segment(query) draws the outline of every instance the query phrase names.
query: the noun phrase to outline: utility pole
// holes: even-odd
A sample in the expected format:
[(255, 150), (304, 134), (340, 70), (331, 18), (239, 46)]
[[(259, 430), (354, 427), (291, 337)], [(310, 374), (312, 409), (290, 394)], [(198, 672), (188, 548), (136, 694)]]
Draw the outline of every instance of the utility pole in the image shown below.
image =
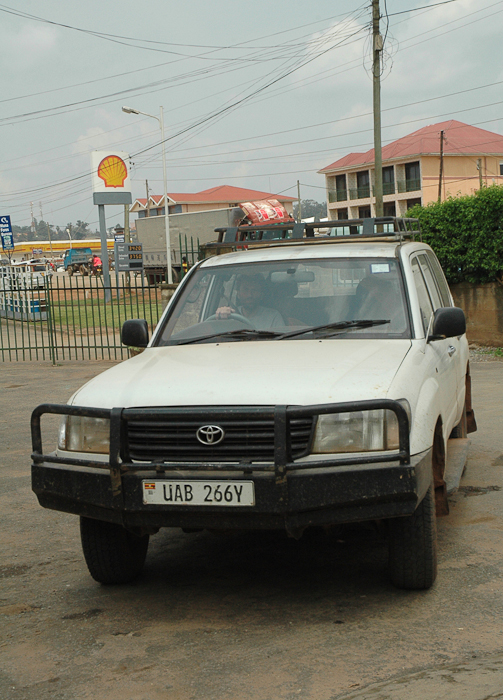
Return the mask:
[(302, 218), (301, 200), (300, 193), (300, 182), (301, 181), (297, 180), (298, 204), (298, 222), (301, 222)]
[(480, 158), (478, 159), (477, 160), (477, 169), (479, 173), (479, 186), (481, 190), (483, 187), (482, 165), (482, 159)]
[(52, 245), (51, 233), (50, 226), (48, 222), (47, 223), (46, 221), (49, 240), (50, 245), (51, 257), (54, 257)]
[(129, 205), (124, 205), (124, 230), (125, 242), (129, 243), (131, 239), (130, 238), (130, 232)]
[(35, 220), (34, 221), (33, 206), (33, 202), (30, 202), (31, 220), (31, 233), (34, 234), (36, 233)]
[(444, 136), (444, 132), (445, 131), (441, 130), (440, 135), (440, 160), (439, 173), (438, 196), (438, 203), (442, 202), (442, 195), (443, 173), (443, 152)]
[(150, 207), (149, 190), (148, 181), (146, 178), (145, 182), (146, 186), (147, 208), (147, 211), (146, 216), (149, 217), (150, 215)]
[(380, 74), (381, 76), (381, 54), (383, 47), (383, 39), (380, 33), (379, 25), (380, 17), (379, 0), (372, 0), (373, 57), (373, 110), (374, 132), (375, 172), (375, 181), (374, 185), (375, 201), (375, 213), (376, 217), (383, 217), (383, 194), (382, 171), (381, 117)]

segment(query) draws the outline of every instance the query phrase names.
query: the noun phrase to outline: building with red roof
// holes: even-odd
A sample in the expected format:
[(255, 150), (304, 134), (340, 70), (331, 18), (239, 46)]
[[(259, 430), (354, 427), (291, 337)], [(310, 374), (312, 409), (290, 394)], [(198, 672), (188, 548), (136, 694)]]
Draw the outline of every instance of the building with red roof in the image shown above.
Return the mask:
[[(260, 191), (226, 185), (221, 185), (196, 193), (168, 193), (169, 205), (169, 213), (176, 213), (191, 212), (234, 207), (240, 202), (261, 200), (275, 198), (292, 214), (293, 203), (297, 198)], [(133, 213), (137, 213), (140, 218), (147, 216), (159, 216), (164, 215), (164, 195), (150, 195), (148, 199), (136, 199), (130, 210)]]
[[(459, 195), (472, 194), (482, 186), (494, 184), (503, 184), (503, 136), (498, 134), (453, 120), (449, 120), (422, 128), (387, 145), (382, 148), (384, 215), (401, 216), (412, 206), (417, 203), (425, 205), (438, 200), (439, 194), (441, 134), (442, 138), (442, 176), (440, 186), (440, 199)], [(364, 153), (351, 153), (318, 171), (326, 177), (328, 217), (333, 219), (358, 218), (375, 215), (374, 180), (374, 148)]]

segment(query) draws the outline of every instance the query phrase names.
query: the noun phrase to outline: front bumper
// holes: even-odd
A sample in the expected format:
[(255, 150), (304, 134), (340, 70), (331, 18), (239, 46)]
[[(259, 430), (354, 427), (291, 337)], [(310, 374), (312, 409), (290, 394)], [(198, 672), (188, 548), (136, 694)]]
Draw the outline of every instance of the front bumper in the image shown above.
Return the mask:
[[(292, 535), (300, 534), (306, 527), (404, 516), (413, 513), (431, 483), (431, 450), (410, 458), (407, 414), (399, 403), (388, 399), (361, 402), (299, 407), (273, 407), (275, 427), (275, 463), (250, 464), (157, 462), (140, 464), (129, 461), (123, 438), (124, 422), (150, 411), (154, 417), (162, 415), (163, 409), (94, 409), (69, 406), (43, 405), (35, 409), (32, 418), (33, 457), (32, 472), (32, 487), (41, 505), (48, 508), (121, 524), (128, 528), (156, 529), (162, 527), (230, 529), (285, 529)], [(400, 449), (392, 454), (369, 453), (368, 457), (353, 457), (301, 462), (290, 462), (286, 427), (289, 416), (314, 415), (380, 408), (394, 410), (399, 421)], [(110, 462), (102, 463), (43, 454), (39, 419), (44, 413), (69, 414), (111, 418)], [(254, 482), (256, 505), (239, 507), (158, 505), (143, 503), (142, 482), (144, 480), (245, 480)], [(240, 408), (214, 409), (211, 419), (225, 411), (243, 415), (247, 409)], [(207, 418), (209, 409), (196, 409)]]

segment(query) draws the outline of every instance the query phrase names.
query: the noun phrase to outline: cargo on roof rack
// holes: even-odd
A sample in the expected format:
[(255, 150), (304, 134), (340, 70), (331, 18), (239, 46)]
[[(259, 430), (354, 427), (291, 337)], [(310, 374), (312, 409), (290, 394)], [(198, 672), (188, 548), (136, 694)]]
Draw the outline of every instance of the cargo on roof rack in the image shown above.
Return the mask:
[(221, 254), (248, 247), (283, 244), (316, 243), (328, 242), (341, 243), (364, 239), (385, 239), (399, 241), (421, 235), (419, 220), (414, 218), (392, 217), (377, 217), (343, 220), (333, 220), (318, 222), (284, 222), (273, 224), (251, 224), (237, 226), (216, 228), (215, 231), (218, 235), (218, 240), (201, 247), (203, 257)]

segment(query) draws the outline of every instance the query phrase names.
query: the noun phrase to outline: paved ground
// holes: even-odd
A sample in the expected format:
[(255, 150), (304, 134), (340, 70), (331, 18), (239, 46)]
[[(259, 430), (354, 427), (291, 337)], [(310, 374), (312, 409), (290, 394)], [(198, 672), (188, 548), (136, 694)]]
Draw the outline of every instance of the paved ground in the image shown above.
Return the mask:
[(386, 547), (372, 527), (350, 528), (328, 536), (317, 532), (296, 542), (281, 535), (188, 535), (167, 529), (152, 538), (144, 576), (132, 586), (102, 588), (89, 577), (81, 554), (76, 517), (40, 509), (29, 487), (29, 413), (40, 401), (64, 401), (85, 381), (111, 363), (71, 363), (54, 368), (48, 363), (7, 363), (0, 365), (1, 439), (0, 500), (0, 698), (7, 700), (250, 700), (430, 700), (483, 700), (503, 698), (503, 478), (503, 362), (486, 362), (473, 365), (474, 401), (480, 429), (475, 435), (461, 491), (452, 499), (450, 516), (439, 521), (440, 576), (432, 591), (421, 593), (394, 590), (386, 580)]

